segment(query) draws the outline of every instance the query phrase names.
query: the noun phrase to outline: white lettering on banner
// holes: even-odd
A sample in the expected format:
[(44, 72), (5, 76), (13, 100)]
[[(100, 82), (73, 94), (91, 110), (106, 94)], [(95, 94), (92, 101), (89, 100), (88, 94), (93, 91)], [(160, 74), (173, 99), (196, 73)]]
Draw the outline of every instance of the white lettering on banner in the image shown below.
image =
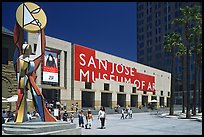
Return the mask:
[(75, 79), (82, 81), (91, 82), (96, 82), (97, 79), (100, 79), (113, 81), (126, 83), (135, 84), (137, 90), (151, 91), (155, 91), (155, 88), (154, 77), (146, 74), (138, 73), (136, 68), (134, 66), (133, 68), (126, 66), (122, 64), (117, 64), (112, 62), (106, 61), (100, 59), (96, 59), (94, 53), (84, 52), (85, 53), (75, 54), (79, 57), (76, 58), (76, 63), (78, 63), (76, 68), (76, 72)]
[(110, 80), (114, 81), (114, 78), (113, 80), (114, 76), (115, 75), (110, 75)]
[(151, 83), (149, 81), (147, 90), (151, 90), (152, 88), (151, 87)]
[(112, 69), (111, 74), (114, 74), (114, 63), (112, 63)]
[(127, 67), (128, 66), (125, 66), (125, 70), (126, 70), (125, 74), (128, 75), (129, 75), (129, 71)]
[(133, 68), (130, 68), (130, 74), (131, 76), (135, 76), (134, 73), (134, 72)]
[(86, 61), (84, 60), (82, 56), (86, 57), (85, 56), (85, 54), (80, 54), (80, 58), (83, 62), (82, 64), (80, 61), (80, 65), (85, 66), (86, 65)]
[[(116, 64), (116, 70), (119, 74), (123, 73), (124, 70), (123, 65), (119, 64)], [(120, 72), (118, 66), (121, 66), (121, 70)]]
[(136, 89), (139, 89), (140, 87), (140, 81), (139, 80), (135, 80), (134, 83), (136, 85)]
[(89, 71), (88, 71), (84, 74), (83, 70), (81, 68), (80, 71), (80, 81), (82, 81), (82, 74), (85, 78), (87, 74), (88, 75), (87, 78), (88, 83), (89, 81)]
[(145, 83), (145, 81), (142, 81), (142, 89), (144, 89)]
[(102, 60), (99, 60), (99, 69), (101, 69), (101, 63), (103, 67), (105, 70), (107, 70), (107, 62), (105, 60), (105, 65)]
[(93, 58), (92, 55), (89, 61), (88, 66), (89, 68), (91, 64), (95, 67), (93, 68), (96, 68), (96, 66)]
[(95, 82), (95, 78), (94, 71), (92, 71), (92, 81)]
[(124, 83), (131, 83), (131, 79), (130, 78), (127, 80), (126, 76), (124, 81), (126, 82)]
[[(108, 76), (107, 74), (103, 74), (103, 78), (104, 80), (107, 80), (107, 78), (106, 78)], [(105, 76), (106, 76), (106, 77)]]

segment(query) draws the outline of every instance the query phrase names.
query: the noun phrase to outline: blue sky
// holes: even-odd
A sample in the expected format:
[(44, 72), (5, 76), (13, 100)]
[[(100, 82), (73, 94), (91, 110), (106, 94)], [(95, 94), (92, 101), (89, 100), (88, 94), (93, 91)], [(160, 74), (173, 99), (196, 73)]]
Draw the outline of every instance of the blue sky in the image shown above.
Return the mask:
[[(87, 47), (107, 53), (130, 60), (136, 61), (136, 23), (136, 2), (34, 2), (38, 5), (45, 11), (48, 20), (47, 24), (45, 28), (45, 34), (49, 36), (53, 37), (73, 43), (79, 44)], [(22, 2), (2, 2), (2, 25), (13, 32), (14, 25), (16, 21), (16, 10), (21, 3)]]

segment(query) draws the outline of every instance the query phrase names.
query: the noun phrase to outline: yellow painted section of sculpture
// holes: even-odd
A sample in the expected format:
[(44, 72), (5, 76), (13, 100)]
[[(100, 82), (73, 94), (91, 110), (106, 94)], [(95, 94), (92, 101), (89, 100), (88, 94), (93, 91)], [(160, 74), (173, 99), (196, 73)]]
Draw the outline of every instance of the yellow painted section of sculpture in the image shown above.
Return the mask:
[(24, 89), (24, 85), (25, 85), (24, 81), (24, 77), (21, 77), (20, 80), (20, 88)]
[(20, 66), (19, 64), (20, 68), (20, 77), (24, 77), (25, 76), (25, 72), (23, 68), (25, 67), (23, 67), (24, 65), (24, 61), (20, 59), (19, 60)]
[(23, 62), (23, 70), (25, 71), (28, 67), (28, 63), (27, 62)]
[(29, 2), (24, 2), (26, 3), (21, 4), (18, 8), (16, 12), (16, 19), (18, 23), (22, 28), (28, 32), (37, 32), (45, 27), (47, 22), (47, 18), (44, 11), (37, 5), (33, 3)]
[(18, 111), (18, 114), (16, 119), (16, 123), (22, 123), (23, 122), (24, 110), (24, 96), (23, 99), (21, 103), (20, 107)]

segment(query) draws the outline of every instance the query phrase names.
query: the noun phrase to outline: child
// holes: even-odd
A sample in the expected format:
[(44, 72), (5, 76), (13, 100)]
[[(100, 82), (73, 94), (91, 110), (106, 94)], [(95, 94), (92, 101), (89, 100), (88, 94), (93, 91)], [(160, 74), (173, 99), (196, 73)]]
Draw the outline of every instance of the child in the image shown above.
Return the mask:
[(91, 129), (93, 118), (92, 114), (90, 109), (89, 109), (87, 114), (86, 117), (87, 123), (86, 128), (87, 128)]
[(74, 113), (72, 112), (71, 111), (70, 118), (71, 123), (73, 123), (74, 117)]

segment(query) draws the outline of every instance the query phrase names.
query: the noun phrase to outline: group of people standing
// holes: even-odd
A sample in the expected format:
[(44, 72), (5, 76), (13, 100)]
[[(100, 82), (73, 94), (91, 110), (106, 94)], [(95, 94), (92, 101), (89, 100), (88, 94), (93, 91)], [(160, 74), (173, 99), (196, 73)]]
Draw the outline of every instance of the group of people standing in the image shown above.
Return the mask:
[[(123, 108), (121, 114), (121, 119), (127, 119), (128, 116), (130, 120), (132, 117), (132, 109), (129, 107), (125, 108), (127, 109)], [(126, 114), (126, 115), (125, 116), (125, 114)]]
[[(81, 110), (78, 115), (79, 121), (79, 127), (81, 127), (87, 129), (91, 129), (92, 125), (93, 117), (91, 110), (89, 109), (87, 113), (85, 115), (84, 112), (85, 111)], [(102, 106), (99, 111), (98, 114), (98, 118), (100, 121), (100, 129), (104, 129), (105, 128), (105, 124), (106, 116), (107, 115), (105, 111), (105, 107)], [(84, 121), (85, 119), (85, 123)]]

